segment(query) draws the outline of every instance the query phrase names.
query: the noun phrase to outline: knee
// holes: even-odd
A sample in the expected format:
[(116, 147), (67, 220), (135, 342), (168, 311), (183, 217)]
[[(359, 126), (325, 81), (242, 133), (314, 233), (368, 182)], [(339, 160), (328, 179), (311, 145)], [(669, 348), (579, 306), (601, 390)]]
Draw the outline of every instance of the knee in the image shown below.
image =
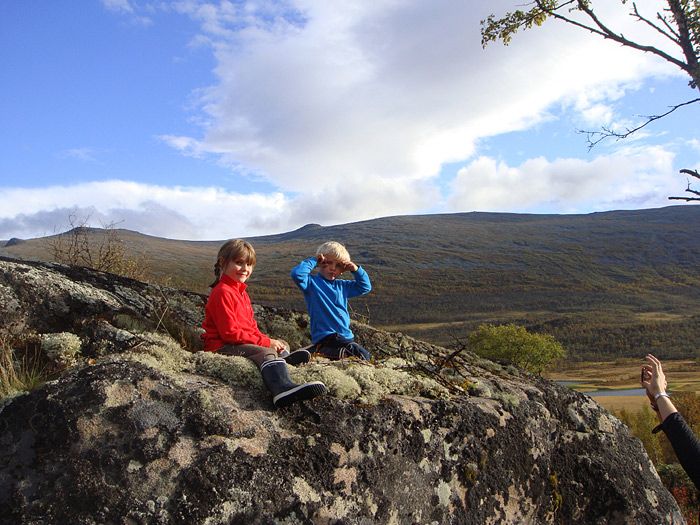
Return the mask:
[(264, 362), (270, 361), (274, 360), (278, 358), (277, 352), (273, 350), (269, 351), (270, 350), (262, 352), (261, 353), (261, 361)]
[(364, 360), (371, 360), (371, 355), (364, 347), (357, 343), (351, 343), (350, 348), (350, 353), (355, 356)]

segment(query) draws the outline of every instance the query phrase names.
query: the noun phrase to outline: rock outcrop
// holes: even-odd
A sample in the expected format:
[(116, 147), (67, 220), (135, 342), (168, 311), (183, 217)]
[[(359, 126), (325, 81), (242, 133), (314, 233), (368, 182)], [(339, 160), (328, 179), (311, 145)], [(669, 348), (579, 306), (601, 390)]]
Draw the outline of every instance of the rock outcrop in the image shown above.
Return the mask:
[(23, 239), (15, 238), (14, 237), (5, 242), (4, 247), (9, 247), (24, 243), (25, 242)]
[[(321, 379), (329, 386), (329, 396), (275, 411), (255, 367), (247, 360), (194, 351), (205, 298), (197, 294), (153, 286), (112, 275), (57, 265), (21, 262), (0, 257), (0, 327), (5, 341), (43, 349), (44, 357), (62, 371), (57, 378), (32, 391), (11, 396), (0, 403), (0, 524), (375, 524), (601, 523), (640, 524), (683, 523), (676, 503), (663, 486), (638, 440), (616, 419), (589, 398), (568, 389), (464, 352), (457, 354), (402, 335), (377, 331), (366, 325), (355, 326), (358, 339), (376, 356), (376, 363), (314, 361), (291, 371), (296, 380)], [(305, 314), (256, 306), (261, 328), (299, 344), (307, 341)]]

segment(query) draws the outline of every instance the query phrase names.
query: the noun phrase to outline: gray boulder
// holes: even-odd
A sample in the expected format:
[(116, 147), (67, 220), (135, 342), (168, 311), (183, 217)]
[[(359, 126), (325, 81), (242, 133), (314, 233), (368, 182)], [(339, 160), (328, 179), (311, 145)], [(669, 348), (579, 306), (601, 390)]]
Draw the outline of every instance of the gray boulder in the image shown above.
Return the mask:
[[(452, 354), (440, 347), (359, 324), (354, 327), (359, 340), (376, 356), (376, 363), (315, 361), (291, 371), (297, 381), (320, 379), (328, 385), (330, 393), (324, 397), (276, 411), (255, 367), (244, 359), (197, 352), (197, 329), (203, 314), (204, 297), (89, 270), (0, 258), (0, 328), (6, 341), (34, 341), (61, 372), (57, 378), (32, 391), (7, 397), (0, 405), (0, 524), (292, 524), (603, 523), (638, 524), (683, 523), (676, 503), (663, 486), (638, 440), (617, 420), (588, 397), (542, 379), (479, 358), (467, 352)], [(307, 323), (305, 314), (255, 306), (262, 327), (304, 342)]]

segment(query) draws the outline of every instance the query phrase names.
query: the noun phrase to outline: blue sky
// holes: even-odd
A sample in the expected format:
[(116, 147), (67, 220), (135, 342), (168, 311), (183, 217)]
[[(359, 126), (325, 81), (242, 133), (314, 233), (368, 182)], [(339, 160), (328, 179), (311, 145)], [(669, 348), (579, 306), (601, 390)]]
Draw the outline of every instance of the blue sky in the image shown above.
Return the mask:
[[(497, 0), (470, 7), (446, 0), (425, 1), (361, 0), (340, 3), (317, 0), (259, 1), (31, 0), (0, 2), (0, 66), (5, 74), (0, 87), (0, 238), (42, 236), (66, 229), (71, 213), (97, 226), (110, 224), (172, 239), (221, 239), (289, 231), (311, 222), (327, 225), (401, 214), (474, 211), (572, 213), (667, 206), (669, 195), (681, 195), (687, 181), (677, 170), (700, 167), (700, 103), (684, 109), (624, 141), (607, 140), (589, 151), (579, 130), (594, 130), (606, 125), (634, 126), (640, 115), (659, 114), (673, 104), (699, 97), (679, 72), (659, 59), (601, 41), (557, 23), (517, 35), (510, 46), (480, 47), (479, 21), (492, 12), (501, 14), (517, 5), (514, 1)], [(607, 2), (602, 13), (630, 35), (666, 45), (632, 22), (617, 2)], [(654, 1), (644, 0), (636, 4), (653, 15)]]

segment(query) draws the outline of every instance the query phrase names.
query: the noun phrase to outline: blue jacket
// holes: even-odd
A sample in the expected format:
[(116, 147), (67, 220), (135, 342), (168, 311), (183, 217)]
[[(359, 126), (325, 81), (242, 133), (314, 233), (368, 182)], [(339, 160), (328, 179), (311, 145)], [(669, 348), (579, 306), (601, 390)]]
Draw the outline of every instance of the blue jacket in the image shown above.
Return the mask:
[(327, 336), (336, 333), (345, 340), (352, 340), (354, 336), (350, 328), (350, 319), (348, 311), (348, 299), (369, 293), (371, 289), (370, 279), (364, 269), (360, 267), (353, 274), (355, 280), (345, 280), (341, 279), (327, 280), (319, 274), (311, 275), (311, 271), (317, 266), (317, 260), (314, 256), (304, 260), (292, 269), (291, 274), (292, 279), (303, 293), (311, 323), (311, 341), (315, 344)]

